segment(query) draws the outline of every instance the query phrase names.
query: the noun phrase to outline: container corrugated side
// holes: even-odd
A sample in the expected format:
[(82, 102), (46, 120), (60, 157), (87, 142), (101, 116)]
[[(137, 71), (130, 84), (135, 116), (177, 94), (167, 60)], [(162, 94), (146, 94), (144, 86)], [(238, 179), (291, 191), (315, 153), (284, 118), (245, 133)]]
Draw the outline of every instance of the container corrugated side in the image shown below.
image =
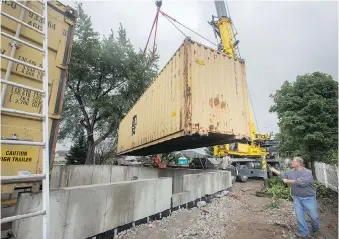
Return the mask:
[[(181, 47), (175, 54), (157, 77), (152, 83), (133, 107), (121, 122), (119, 127), (118, 144), (118, 151), (121, 152), (141, 145), (145, 145), (150, 142), (173, 139), (182, 135), (184, 115), (183, 117), (184, 99), (183, 95), (184, 93), (184, 47)], [(133, 117), (136, 117), (136, 121), (135, 134), (132, 133), (132, 125)]]
[[(236, 141), (240, 138), (245, 138), (249, 136), (249, 122), (247, 90), (244, 63), (234, 60), (212, 49), (187, 39), (164, 68), (120, 123), (118, 141), (118, 154), (145, 155), (155, 153), (166, 152), (191, 148), (195, 148), (223, 143)], [(131, 132), (134, 124), (135, 132)]]
[[(76, 11), (56, 1), (52, 1), (48, 3), (48, 14), (49, 24), (48, 39), (49, 51), (48, 55), (49, 71), (49, 130), (50, 134), (49, 141), (51, 166), (53, 162), (61, 112), (68, 72), (68, 66), (70, 58), (76, 19)], [(3, 144), (1, 147), (1, 173), (3, 176), (16, 175), (21, 171), (26, 171), (33, 174), (37, 173), (41, 173), (41, 166), (42, 148), (38, 146), (14, 145), (9, 145)], [(42, 122), (32, 117), (20, 116), (1, 112), (1, 137), (7, 139), (11, 139), (14, 133), (19, 140), (42, 141)], [(42, 113), (42, 95), (36, 92), (8, 85), (6, 89), (3, 107), (6, 108), (36, 113)], [(42, 72), (22, 65), (17, 63), (13, 63), (9, 80), (16, 83), (27, 85), (34, 88), (42, 89)], [(42, 53), (25, 45), (18, 44), (14, 58), (41, 67), (43, 58)], [(42, 47), (42, 36), (29, 28), (22, 26), (19, 38), (39, 47)], [(2, 1), (2, 11), (18, 19), (22, 8), (13, 1)], [(22, 21), (38, 29), (42, 30), (42, 18), (26, 10)], [(18, 24), (10, 19), (2, 15), (1, 18), (1, 30), (11, 35), (15, 35)], [(13, 40), (1, 35), (1, 53), (10, 57)], [(42, 15), (42, 6), (39, 2), (29, 1), (26, 6)], [(8, 64), (7, 60), (1, 58), (1, 78), (4, 80)], [(11, 185), (2, 187), (2, 193), (10, 192), (14, 186)], [(1, 85), (2, 92), (5, 85)]]
[(191, 42), (190, 47), (192, 57), (191, 64), (189, 64), (189, 70), (191, 81), (192, 103), (191, 132), (202, 135), (211, 133), (241, 136), (250, 136), (249, 124), (248, 99), (245, 68), (245, 64), (241, 61), (238, 61), (218, 52), (214, 51), (203, 45), (195, 42)]

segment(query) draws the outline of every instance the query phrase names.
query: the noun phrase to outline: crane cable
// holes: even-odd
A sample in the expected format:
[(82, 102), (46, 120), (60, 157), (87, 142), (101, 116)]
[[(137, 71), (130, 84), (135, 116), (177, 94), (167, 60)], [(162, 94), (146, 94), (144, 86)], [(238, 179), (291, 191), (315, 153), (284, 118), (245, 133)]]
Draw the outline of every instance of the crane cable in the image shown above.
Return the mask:
[(172, 24), (173, 25), (185, 36), (187, 37), (187, 35), (182, 32), (177, 26), (175, 26), (174, 22), (178, 23), (180, 25), (188, 30), (192, 32), (198, 36), (202, 38), (212, 44), (216, 46), (218, 45), (216, 44), (200, 34), (183, 24), (172, 17), (168, 15), (162, 11), (160, 9), (160, 13), (168, 19)]
[(160, 9), (162, 5), (162, 1), (156, 1), (157, 10), (152, 26), (148, 39), (146, 45), (144, 49), (144, 53), (145, 55), (148, 45), (148, 44), (150, 40), (154, 27), (155, 26), (154, 36), (153, 47), (153, 48), (152, 54), (153, 58), (156, 50), (156, 39), (158, 23), (158, 20)]
[(163, 16), (177, 29), (180, 33), (186, 37), (188, 37), (185, 33), (176, 26), (166, 15)]
[(178, 24), (202, 38), (213, 45), (217, 47), (218, 47), (218, 45), (208, 39), (190, 28), (183, 24), (167, 14), (160, 10), (160, 7), (158, 7), (156, 15), (154, 20), (153, 23), (146, 46), (144, 50), (144, 54), (145, 54), (150, 38), (153, 31), (155, 25), (154, 39), (153, 48), (153, 55), (154, 57), (155, 49), (155, 44), (156, 36), (157, 32), (158, 20), (159, 13), (161, 13), (177, 30), (186, 37), (188, 37), (179, 27), (174, 24), (174, 22), (178, 23)]
[(257, 132), (260, 133), (260, 132), (256, 116), (252, 101), (249, 89), (247, 86), (248, 90), (248, 93), (250, 101), (251, 106), (253, 113), (253, 114), (257, 128)]

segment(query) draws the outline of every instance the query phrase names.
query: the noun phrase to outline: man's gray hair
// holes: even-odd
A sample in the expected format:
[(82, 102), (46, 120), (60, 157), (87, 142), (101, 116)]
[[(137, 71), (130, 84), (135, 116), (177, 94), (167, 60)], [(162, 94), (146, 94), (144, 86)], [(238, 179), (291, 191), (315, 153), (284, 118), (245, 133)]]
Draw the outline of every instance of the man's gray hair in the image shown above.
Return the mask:
[(297, 163), (301, 165), (302, 166), (304, 166), (304, 162), (303, 158), (299, 157), (294, 157), (293, 159), (297, 161)]
[(291, 161), (293, 161), (289, 158), (286, 158), (284, 163), (284, 167), (287, 168), (291, 168)]

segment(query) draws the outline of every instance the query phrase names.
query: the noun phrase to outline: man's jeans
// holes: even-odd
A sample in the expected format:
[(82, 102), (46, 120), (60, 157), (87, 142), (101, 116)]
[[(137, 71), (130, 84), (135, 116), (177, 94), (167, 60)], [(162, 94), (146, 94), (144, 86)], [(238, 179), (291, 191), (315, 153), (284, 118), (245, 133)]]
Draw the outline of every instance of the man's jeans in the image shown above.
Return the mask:
[(301, 197), (293, 196), (294, 206), (296, 217), (298, 224), (299, 232), (303, 235), (307, 237), (310, 237), (308, 226), (306, 221), (304, 212), (306, 211), (306, 212), (311, 219), (312, 230), (315, 232), (320, 230), (319, 215), (318, 217), (316, 196), (305, 197)]

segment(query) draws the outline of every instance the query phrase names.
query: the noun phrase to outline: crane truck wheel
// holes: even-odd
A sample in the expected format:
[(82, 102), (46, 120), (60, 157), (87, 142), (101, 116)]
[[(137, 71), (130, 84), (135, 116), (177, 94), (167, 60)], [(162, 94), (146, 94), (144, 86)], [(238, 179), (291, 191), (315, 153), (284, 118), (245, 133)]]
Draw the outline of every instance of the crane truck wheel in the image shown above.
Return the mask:
[(231, 165), (229, 166), (228, 166), (226, 170), (231, 172), (232, 180), (232, 185), (235, 183), (236, 179), (237, 179), (235, 166)]
[[(238, 174), (237, 179), (239, 182), (243, 182), (244, 183), (248, 181), (248, 176), (240, 175), (239, 176)], [(245, 165), (240, 165), (239, 168), (239, 170), (243, 169), (247, 169), (249, 168)]]
[(268, 179), (269, 178), (273, 177), (273, 172), (269, 170), (267, 172)]

